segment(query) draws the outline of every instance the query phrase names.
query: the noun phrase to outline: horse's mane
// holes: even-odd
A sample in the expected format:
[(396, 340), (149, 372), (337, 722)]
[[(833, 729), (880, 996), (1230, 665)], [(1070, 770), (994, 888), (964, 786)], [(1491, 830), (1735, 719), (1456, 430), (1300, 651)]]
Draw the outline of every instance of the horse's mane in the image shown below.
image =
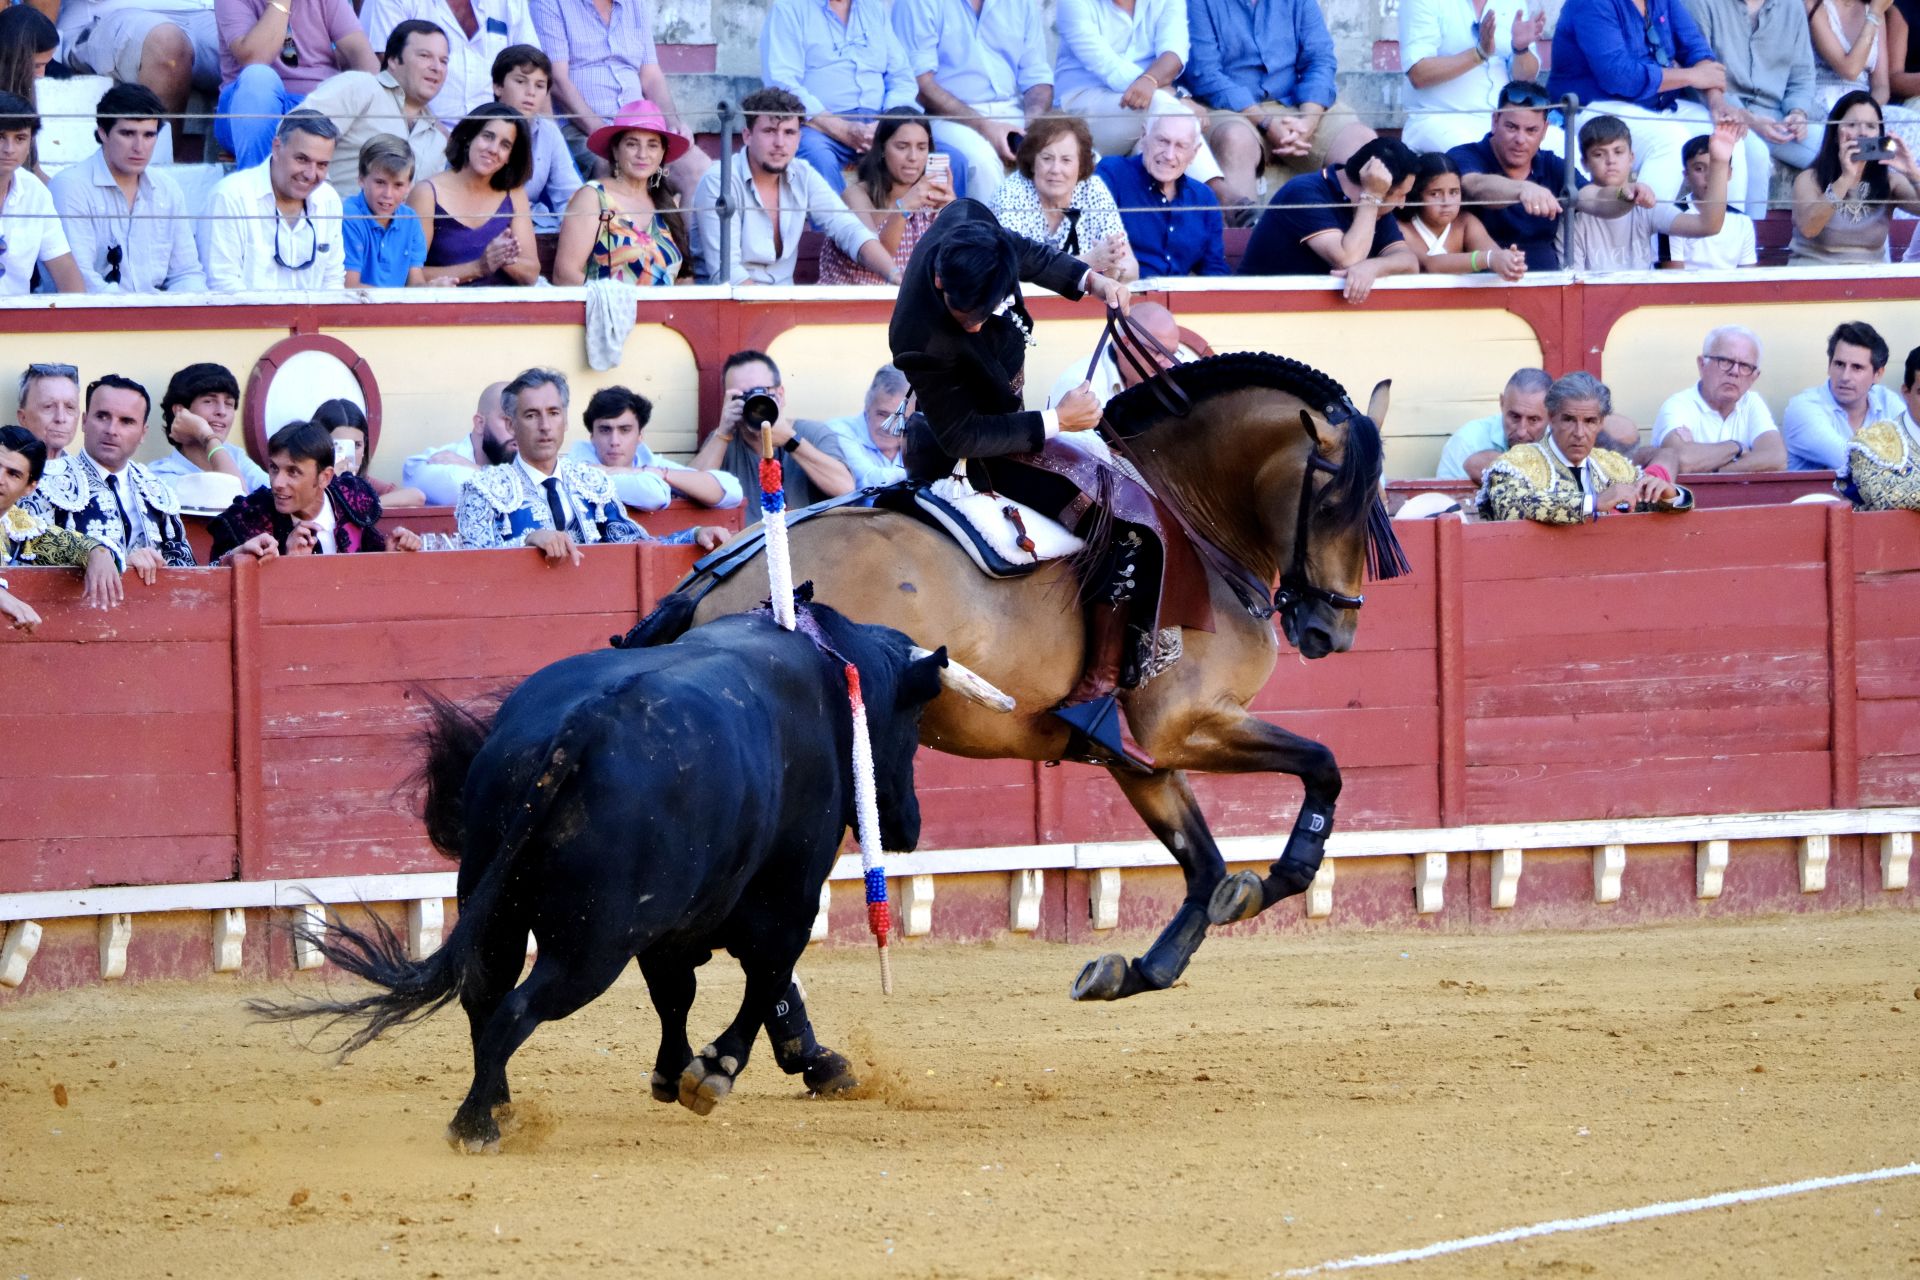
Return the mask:
[[(1314, 409), (1329, 423), (1347, 427), (1341, 463), (1333, 472), (1325, 498), (1328, 514), (1343, 525), (1365, 521), (1368, 527), (1368, 569), (1375, 578), (1392, 578), (1407, 572), (1407, 564), (1392, 531), (1378, 488), (1384, 462), (1384, 442), (1377, 424), (1354, 406), (1343, 386), (1336, 379), (1302, 362), (1269, 353), (1245, 352), (1212, 356), (1175, 366), (1118, 394), (1105, 407), (1108, 429), (1125, 441), (1178, 415), (1167, 405), (1168, 383), (1190, 403), (1247, 389), (1270, 389), (1294, 395)], [(1302, 425), (1317, 440), (1316, 430), (1309, 419)]]
[(1169, 417), (1168, 409), (1152, 384), (1164, 380), (1195, 401), (1255, 387), (1276, 390), (1296, 395), (1332, 421), (1341, 421), (1342, 411), (1355, 412), (1345, 389), (1332, 377), (1308, 365), (1286, 357), (1261, 352), (1237, 352), (1207, 357), (1175, 366), (1116, 395), (1106, 407), (1108, 426), (1123, 439), (1131, 438)]

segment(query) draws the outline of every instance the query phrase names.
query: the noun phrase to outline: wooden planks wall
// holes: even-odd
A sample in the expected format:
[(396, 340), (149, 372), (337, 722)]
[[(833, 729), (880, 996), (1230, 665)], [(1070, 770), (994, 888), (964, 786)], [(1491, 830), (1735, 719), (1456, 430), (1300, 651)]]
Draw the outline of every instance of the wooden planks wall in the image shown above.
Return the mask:
[(1852, 522), (1855, 580), (1855, 671), (1857, 707), (1859, 803), (1868, 806), (1911, 804), (1920, 796), (1920, 538), (1915, 535), (1920, 516), (1906, 511), (1857, 515)]
[[(1415, 573), (1370, 587), (1354, 652), (1311, 664), (1284, 655), (1255, 712), (1332, 745), (1346, 772), (1343, 829), (1913, 804), (1920, 795), (1920, 516), (1792, 505), (1613, 520), (1578, 529), (1415, 522), (1400, 527)], [(13, 589), (50, 619), (37, 637), (0, 632), (0, 891), (441, 869), (398, 787), (415, 767), (416, 684), (465, 700), (625, 630), (692, 562), (690, 548), (593, 548), (583, 569), (553, 568), (520, 553), (284, 560), (234, 571), (165, 572), (154, 589), (130, 581), (126, 606), (109, 615), (81, 608), (76, 574), (15, 570)], [(1135, 839), (1146, 833), (1109, 780), (1086, 766), (967, 761), (930, 753), (920, 767), (925, 848)], [(1285, 830), (1300, 796), (1290, 778), (1195, 778), (1214, 830), (1222, 836)]]

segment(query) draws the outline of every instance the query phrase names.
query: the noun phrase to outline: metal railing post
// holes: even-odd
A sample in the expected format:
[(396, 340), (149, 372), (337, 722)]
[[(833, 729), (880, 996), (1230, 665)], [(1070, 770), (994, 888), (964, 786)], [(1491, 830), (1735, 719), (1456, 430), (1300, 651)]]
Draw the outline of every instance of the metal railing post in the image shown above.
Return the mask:
[(1569, 93), (1562, 101), (1564, 136), (1563, 154), (1565, 162), (1563, 173), (1561, 245), (1562, 270), (1569, 269), (1572, 259), (1573, 222), (1576, 217), (1577, 175), (1576, 170), (1579, 160), (1577, 144), (1579, 101), (1576, 95)]
[(717, 214), (719, 230), (718, 265), (717, 281), (723, 284), (731, 280), (732, 230), (731, 221), (732, 211), (729, 199), (733, 146), (732, 133), (732, 109), (730, 103), (723, 100), (718, 105), (720, 129), (720, 157), (721, 175), (717, 187)]

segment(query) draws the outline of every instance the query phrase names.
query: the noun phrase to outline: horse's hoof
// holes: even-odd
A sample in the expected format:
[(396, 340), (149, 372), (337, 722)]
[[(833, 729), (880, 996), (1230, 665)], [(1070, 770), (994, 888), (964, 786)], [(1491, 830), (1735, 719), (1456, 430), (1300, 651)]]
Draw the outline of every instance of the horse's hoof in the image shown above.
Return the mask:
[(708, 1045), (684, 1070), (678, 1082), (677, 1101), (702, 1117), (710, 1114), (714, 1107), (730, 1093), (740, 1063), (730, 1055), (717, 1058), (714, 1046)]
[(841, 1055), (830, 1050), (823, 1049), (820, 1056), (803, 1071), (803, 1080), (811, 1094), (822, 1096), (833, 1096), (855, 1088), (858, 1082), (853, 1073), (850, 1062)]
[(671, 1104), (680, 1100), (676, 1080), (657, 1070), (650, 1075), (650, 1093), (653, 1101)]
[(1208, 911), (1209, 922), (1213, 925), (1225, 925), (1252, 918), (1265, 908), (1265, 890), (1261, 877), (1252, 871), (1243, 871), (1227, 877), (1217, 886), (1210, 899)]
[(1097, 1000), (1113, 1000), (1121, 997), (1128, 970), (1128, 958), (1116, 953), (1108, 953), (1085, 965), (1070, 988), (1070, 996), (1074, 1001)]

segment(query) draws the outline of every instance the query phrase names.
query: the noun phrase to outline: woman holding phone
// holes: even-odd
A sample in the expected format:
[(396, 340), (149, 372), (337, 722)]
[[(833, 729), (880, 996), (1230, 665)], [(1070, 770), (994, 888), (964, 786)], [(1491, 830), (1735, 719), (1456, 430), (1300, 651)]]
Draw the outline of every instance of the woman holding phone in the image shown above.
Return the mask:
[[(1894, 207), (1920, 215), (1920, 174), (1911, 149), (1897, 136), (1885, 136), (1881, 105), (1865, 89), (1846, 93), (1835, 103), (1815, 165), (1799, 174), (1794, 183), (1794, 230), (1789, 253), (1789, 265), (1877, 264), (1886, 262), (1888, 233)], [(1887, 159), (1871, 158), (1885, 141)]]
[[(923, 114), (906, 108), (879, 123), (872, 146), (861, 156), (853, 182), (843, 192), (846, 206), (872, 230), (896, 263), (904, 264), (939, 212), (954, 200), (949, 157), (933, 151), (931, 129)], [(830, 239), (822, 246), (819, 269), (820, 284), (884, 284), (889, 282), (850, 259)]]

